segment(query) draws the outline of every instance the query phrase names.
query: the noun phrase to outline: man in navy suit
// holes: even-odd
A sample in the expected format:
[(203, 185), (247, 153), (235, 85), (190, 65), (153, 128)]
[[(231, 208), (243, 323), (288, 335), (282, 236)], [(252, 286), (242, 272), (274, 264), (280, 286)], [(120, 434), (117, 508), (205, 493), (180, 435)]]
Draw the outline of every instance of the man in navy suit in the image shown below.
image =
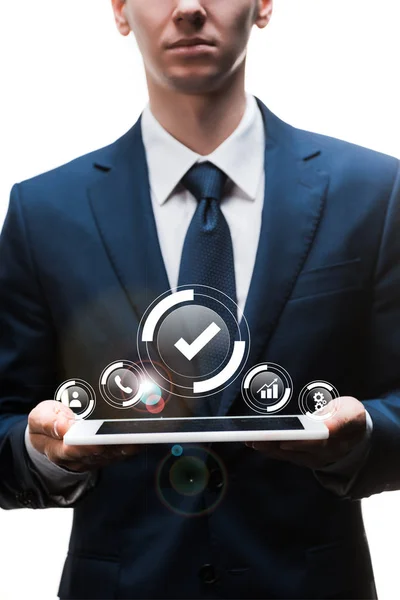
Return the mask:
[[(133, 31), (143, 57), (150, 101), (132, 129), (111, 145), (54, 170), (14, 186), (0, 242), (0, 506), (4, 508), (74, 506), (72, 535), (58, 595), (63, 599), (94, 598), (377, 598), (359, 500), (376, 493), (400, 488), (400, 204), (399, 165), (397, 159), (288, 126), (244, 90), (246, 46), (253, 25), (264, 28), (270, 19), (273, 0), (112, 0), (118, 30), (125, 36)], [(193, 264), (209, 277), (208, 255), (214, 251), (202, 235), (198, 210), (208, 210), (214, 198), (196, 196), (196, 186), (207, 175), (225, 181), (224, 196), (213, 207), (219, 256), (225, 262), (220, 284), (230, 286), (250, 325), (251, 345), (246, 368), (271, 360), (290, 371), (296, 391), (313, 380), (331, 381), (343, 394), (337, 414), (326, 421), (331, 437), (323, 442), (219, 444), (191, 449), (197, 468), (206, 470), (205, 484), (182, 501), (177, 483), (170, 484), (177, 458), (165, 446), (66, 447), (61, 439), (74, 420), (70, 408), (50, 400), (61, 381), (80, 376), (95, 385), (104, 366), (122, 357), (134, 360), (137, 324), (154, 298), (185, 281), (184, 269)], [(236, 381), (214, 407), (218, 414), (242, 414), (246, 409)], [(205, 240), (191, 264), (197, 238)], [(120, 108), (126, 110), (129, 100), (121, 97)], [(188, 172), (201, 175), (189, 182)]]

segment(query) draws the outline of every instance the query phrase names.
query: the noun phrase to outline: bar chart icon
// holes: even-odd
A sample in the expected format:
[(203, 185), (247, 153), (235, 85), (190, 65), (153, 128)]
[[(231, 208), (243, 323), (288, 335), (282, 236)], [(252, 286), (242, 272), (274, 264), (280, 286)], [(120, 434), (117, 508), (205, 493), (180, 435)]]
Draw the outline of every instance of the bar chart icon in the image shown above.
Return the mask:
[(266, 383), (256, 392), (261, 395), (261, 399), (275, 400), (279, 399), (279, 391), (278, 378), (275, 378), (272, 382), (268, 384)]
[(293, 391), (293, 384), (289, 373), (282, 367), (275, 363), (263, 363), (253, 366), (246, 374), (242, 383), (242, 395), (246, 403), (251, 409), (260, 414), (271, 414), (276, 413), (283, 409), (290, 401)]

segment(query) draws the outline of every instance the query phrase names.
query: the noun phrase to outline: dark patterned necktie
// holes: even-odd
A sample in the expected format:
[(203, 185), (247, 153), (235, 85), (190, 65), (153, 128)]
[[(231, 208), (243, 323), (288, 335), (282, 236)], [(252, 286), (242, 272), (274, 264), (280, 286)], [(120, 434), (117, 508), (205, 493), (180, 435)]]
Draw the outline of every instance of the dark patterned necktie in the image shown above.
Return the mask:
[[(200, 285), (215, 289), (225, 294), (236, 303), (236, 290), (232, 241), (229, 226), (221, 210), (220, 203), (223, 194), (223, 190), (227, 177), (225, 173), (209, 161), (195, 164), (182, 179), (182, 184), (191, 192), (198, 202), (197, 208), (189, 226), (185, 239), (182, 254), (178, 281), (178, 285)], [(212, 353), (206, 345), (197, 356), (197, 366), (200, 373), (206, 373), (218, 368), (226, 352), (226, 345), (218, 350), (214, 344)], [(220, 394), (218, 393), (207, 400), (212, 415), (217, 412)], [(229, 321), (227, 325), (232, 345), (235, 334), (235, 325)], [(211, 305), (204, 296), (200, 302), (204, 305), (215, 310), (215, 302)], [(205, 403), (203, 398), (200, 402)]]

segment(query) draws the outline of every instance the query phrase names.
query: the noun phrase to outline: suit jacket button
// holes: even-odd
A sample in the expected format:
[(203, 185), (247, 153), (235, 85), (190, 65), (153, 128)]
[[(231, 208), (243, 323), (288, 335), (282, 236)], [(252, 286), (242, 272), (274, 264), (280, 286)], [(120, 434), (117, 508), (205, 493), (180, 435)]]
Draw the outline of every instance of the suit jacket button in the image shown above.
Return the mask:
[(205, 564), (200, 568), (199, 572), (199, 576), (202, 581), (207, 584), (212, 584), (216, 582), (217, 581), (217, 577), (213, 565), (209, 564)]

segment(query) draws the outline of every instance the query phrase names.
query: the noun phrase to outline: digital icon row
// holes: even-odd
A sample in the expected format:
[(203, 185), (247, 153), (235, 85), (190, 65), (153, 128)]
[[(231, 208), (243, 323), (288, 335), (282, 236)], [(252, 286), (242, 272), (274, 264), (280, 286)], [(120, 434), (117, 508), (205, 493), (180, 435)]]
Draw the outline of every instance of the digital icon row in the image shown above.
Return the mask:
[[(147, 371), (131, 361), (123, 360), (113, 362), (104, 369), (99, 379), (99, 387), (102, 398), (112, 407), (120, 409), (133, 409), (156, 415), (163, 412), (166, 403), (171, 396), (172, 382), (168, 390), (163, 389), (158, 373), (162, 365), (149, 377)], [(293, 384), (289, 373), (279, 365), (270, 362), (257, 365), (249, 370), (242, 381), (242, 396), (248, 407), (257, 414), (272, 415), (283, 410), (289, 403), (293, 395)], [(298, 400), (301, 412), (309, 418), (323, 420), (330, 418), (339, 408), (339, 394), (336, 388), (326, 381), (312, 381), (301, 390)], [(55, 400), (61, 402), (70, 408), (79, 419), (88, 418), (94, 410), (97, 399), (94, 390), (87, 382), (80, 379), (70, 379), (59, 386), (55, 395)]]
[[(263, 363), (250, 369), (245, 376), (242, 383), (242, 397), (251, 410), (259, 414), (270, 415), (280, 412), (288, 405), (293, 395), (293, 384), (289, 373), (282, 367), (274, 363)], [(332, 417), (337, 411), (339, 407), (340, 398), (338, 390), (329, 382), (320, 380), (308, 383), (301, 391), (298, 398), (299, 407), (302, 414), (314, 420), (325, 420)]]
[[(122, 409), (128, 409), (133, 407), (140, 412), (145, 412), (153, 414), (161, 413), (164, 409), (166, 403), (169, 399), (172, 388), (172, 383), (168, 391), (162, 390), (154, 378), (149, 378), (139, 365), (128, 360), (120, 360), (109, 364), (103, 371), (99, 380), (99, 387), (102, 398), (112, 407)], [(76, 418), (85, 419), (91, 415), (96, 405), (96, 395), (92, 386), (81, 379), (68, 379), (57, 388), (54, 399), (69, 407), (75, 414)]]

